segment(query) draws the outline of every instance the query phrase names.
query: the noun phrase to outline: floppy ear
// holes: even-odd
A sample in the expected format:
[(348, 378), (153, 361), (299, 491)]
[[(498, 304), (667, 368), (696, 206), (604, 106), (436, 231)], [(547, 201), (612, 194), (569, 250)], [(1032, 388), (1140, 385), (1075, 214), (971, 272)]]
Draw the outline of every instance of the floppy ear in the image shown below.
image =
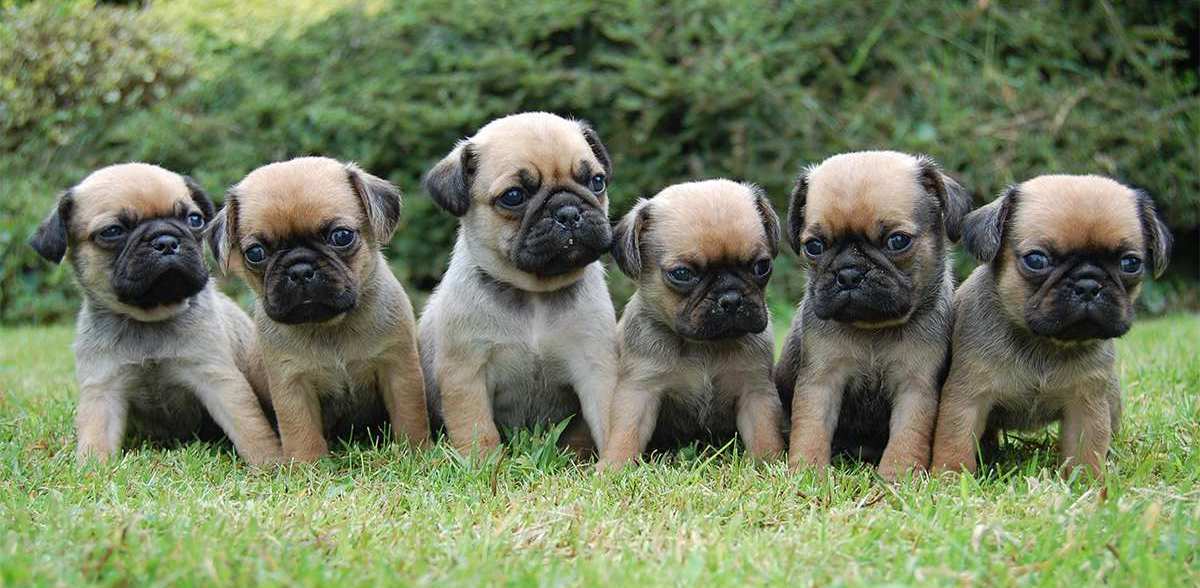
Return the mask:
[(1018, 194), (1018, 186), (1011, 186), (990, 203), (966, 215), (963, 221), (962, 228), (963, 245), (975, 258), (984, 263), (992, 262), (999, 253), (1008, 219), (1013, 205)]
[(347, 163), (346, 167), (348, 178), (364, 209), (373, 236), (378, 244), (386, 244), (390, 242), (399, 222), (401, 207), (401, 194), (396, 186), (385, 180), (364, 171), (353, 163)]
[(781, 236), (780, 220), (775, 212), (771, 203), (764, 190), (755, 184), (742, 184), (750, 190), (755, 200), (755, 205), (763, 225), (771, 257), (777, 256), (779, 252), (779, 243)]
[(808, 177), (812, 168), (806, 168), (801, 171), (789, 196), (789, 201), (787, 217), (787, 236), (789, 244), (795, 253), (801, 253), (802, 243), (800, 243), (800, 235), (804, 226), (804, 212), (809, 184)]
[(235, 190), (231, 188), (227, 192), (225, 204), (214, 216), (204, 232), (204, 236), (217, 263), (222, 272), (228, 272), (230, 268), (230, 250), (236, 239), (237, 203)]
[(456, 216), (462, 217), (467, 211), (471, 202), (470, 189), (477, 162), (476, 154), (472, 145), (467, 141), (463, 141), (425, 175), (422, 183), (425, 189), (439, 206)]
[(1146, 192), (1139, 190), (1135, 192), (1137, 197), (1139, 213), (1146, 246), (1146, 254), (1151, 263), (1154, 278), (1158, 278), (1165, 272), (1173, 246), (1173, 238), (1163, 218), (1156, 208), (1152, 199)]
[(188, 189), (193, 200), (200, 209), (205, 219), (209, 221), (213, 219), (215, 212), (215, 207), (211, 200), (199, 184), (192, 178), (192, 177), (184, 175), (183, 179)]
[(972, 204), (970, 192), (953, 179), (941, 171), (940, 166), (930, 157), (922, 155), (918, 157), (919, 179), (925, 191), (938, 199), (941, 209), (943, 226), (950, 241), (956, 242), (961, 238), (963, 220), (971, 210)]
[(69, 239), (69, 231), (68, 226), (73, 205), (73, 195), (72, 190), (67, 190), (58, 199), (55, 206), (43, 221), (29, 240), (29, 244), (40, 256), (56, 264), (61, 262), (66, 252)]
[(634, 207), (627, 213), (615, 227), (612, 254), (614, 260), (623, 273), (634, 279), (638, 279), (641, 274), (643, 265), (640, 247), (641, 243), (641, 235), (648, 225), (650, 220), (650, 200), (642, 198), (638, 200)]
[(578, 121), (584, 137), (596, 158), (600, 161), (606, 175), (611, 175), (612, 171), (612, 164), (608, 151), (593, 128), (589, 124), (584, 121)]

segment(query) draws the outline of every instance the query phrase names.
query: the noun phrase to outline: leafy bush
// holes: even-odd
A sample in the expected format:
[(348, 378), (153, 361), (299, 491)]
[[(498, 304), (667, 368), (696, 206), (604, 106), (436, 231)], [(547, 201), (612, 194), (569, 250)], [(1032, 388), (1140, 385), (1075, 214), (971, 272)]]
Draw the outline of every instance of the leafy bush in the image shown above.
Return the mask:
[[(724, 175), (763, 184), (782, 212), (788, 187), (800, 166), (842, 151), (884, 147), (931, 154), (986, 201), (1008, 183), (1049, 171), (1109, 173), (1151, 190), (1177, 230), (1200, 225), (1200, 100), (1195, 69), (1196, 1), (1186, 9), (1155, 2), (1004, 5), (982, 2), (950, 6), (930, 1), (885, 4), (835, 2), (767, 3), (724, 0), (508, 3), (416, 0), (338, 10), (300, 32), (286, 31), (245, 43), (204, 43), (203, 78), (148, 108), (117, 117), (71, 163), (92, 166), (124, 159), (144, 159), (192, 173), (216, 193), (263, 162), (316, 153), (352, 160), (398, 183), (408, 193), (403, 225), (391, 250), (404, 283), (426, 290), (438, 282), (457, 224), (420, 192), (419, 177), (458, 140), (499, 115), (536, 108), (584, 118), (594, 123), (614, 156), (613, 216), (624, 213), (634, 199), (681, 180)], [(792, 256), (783, 256), (773, 284), (775, 297), (795, 301), (803, 283)], [(179, 17), (180, 11), (206, 11), (204, 2), (167, 5), (195, 39), (205, 19)], [(62, 157), (49, 152), (44, 169), (55, 170)], [(627, 281), (613, 280), (619, 298), (630, 291)]]

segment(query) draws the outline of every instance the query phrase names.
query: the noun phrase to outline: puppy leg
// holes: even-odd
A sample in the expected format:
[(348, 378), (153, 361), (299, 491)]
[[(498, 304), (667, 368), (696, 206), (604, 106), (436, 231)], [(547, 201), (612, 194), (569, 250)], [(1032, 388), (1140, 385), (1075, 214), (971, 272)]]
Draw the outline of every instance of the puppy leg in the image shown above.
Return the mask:
[(324, 435), (318, 395), (316, 390), (309, 384), (303, 375), (282, 376), (271, 369), (268, 374), (270, 393), (277, 417), (284, 458), (304, 462), (311, 462), (328, 455), (328, 446)]
[(961, 373), (953, 369), (944, 386), (939, 405), (932, 454), (932, 472), (937, 473), (948, 471), (960, 471), (975, 472), (977, 468), (976, 446), (979, 440), (983, 438), (994, 395), (990, 388), (972, 392), (972, 383)]
[(616, 342), (610, 339), (599, 337), (594, 339), (594, 343), (589, 343), (587, 338), (583, 339), (579, 347), (565, 357), (572, 384), (579, 398), (583, 418), (587, 423), (598, 451), (603, 456), (607, 441), (607, 435), (611, 426), (609, 421), (613, 399), (618, 382), (618, 364)]
[(430, 440), (429, 422), (426, 404), (424, 382), (415, 340), (410, 336), (404, 340), (404, 344), (392, 349), (389, 353), (390, 359), (383, 364), (377, 374), (379, 386), (389, 417), (395, 438), (399, 441), (404, 441), (415, 447), (428, 447)]
[(78, 442), (76, 453), (77, 459), (82, 463), (93, 459), (102, 463), (106, 462), (120, 451), (126, 427), (128, 407), (125, 397), (115, 388), (96, 386), (81, 386), (79, 404), (77, 408), (76, 423)]
[(832, 439), (837, 425), (844, 391), (850, 377), (850, 368), (841, 366), (831, 366), (820, 372), (801, 377), (796, 386), (792, 413), (789, 458), (789, 465), (794, 470), (804, 467), (824, 468), (830, 464)]
[(1110, 399), (1103, 395), (1076, 397), (1064, 407), (1060, 441), (1064, 472), (1077, 467), (1086, 467), (1091, 474), (1097, 478), (1102, 477), (1106, 458), (1112, 439)]
[(498, 448), (501, 441), (499, 432), (495, 423), (491, 396), (487, 389), (482, 361), (470, 362), (444, 355), (435, 362), (441, 398), (442, 417), (452, 445), (461, 452), (482, 457)]
[(929, 464), (932, 440), (938, 407), (937, 392), (932, 381), (921, 379), (899, 389), (894, 397), (889, 430), (889, 439), (877, 470), (880, 476), (886, 480), (893, 481), (904, 472), (925, 470)]
[(254, 390), (239, 370), (231, 367), (226, 369), (214, 369), (198, 381), (206, 383), (196, 388), (196, 394), (214, 420), (231, 440), (239, 454), (251, 465), (260, 466), (279, 463), (283, 458), (280, 442), (267, 420)]
[(654, 433), (661, 404), (661, 392), (653, 387), (640, 385), (644, 383), (640, 379), (630, 378), (622, 378), (613, 399), (610, 415), (608, 442), (596, 467), (601, 470), (615, 469), (635, 459), (643, 453)]
[(737, 400), (737, 425), (738, 431), (748, 452), (756, 458), (767, 458), (783, 452), (784, 446), (782, 435), (783, 411), (777, 392), (770, 386), (762, 386), (758, 390), (743, 393)]

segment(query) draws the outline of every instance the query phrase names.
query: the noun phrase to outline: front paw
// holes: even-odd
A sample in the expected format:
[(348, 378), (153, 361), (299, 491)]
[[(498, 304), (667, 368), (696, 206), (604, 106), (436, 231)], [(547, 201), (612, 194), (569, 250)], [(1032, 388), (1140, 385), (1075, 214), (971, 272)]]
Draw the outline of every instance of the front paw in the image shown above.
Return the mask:
[(828, 469), (831, 463), (831, 449), (828, 447), (798, 447), (790, 452), (788, 460), (790, 471), (797, 472), (812, 469), (822, 472)]
[(886, 454), (882, 458), (877, 470), (878, 475), (884, 480), (888, 482), (894, 482), (902, 476), (910, 474), (917, 474), (925, 471), (927, 462), (926, 458), (919, 456), (890, 456)]
[(77, 448), (75, 453), (77, 463), (82, 466), (94, 463), (103, 465), (108, 463), (116, 454), (116, 450), (82, 443)]
[(470, 458), (480, 460), (485, 459), (501, 450), (501, 440), (498, 434), (494, 435), (488, 434), (486, 435), (478, 435), (464, 442), (454, 443), (455, 447), (459, 453)]

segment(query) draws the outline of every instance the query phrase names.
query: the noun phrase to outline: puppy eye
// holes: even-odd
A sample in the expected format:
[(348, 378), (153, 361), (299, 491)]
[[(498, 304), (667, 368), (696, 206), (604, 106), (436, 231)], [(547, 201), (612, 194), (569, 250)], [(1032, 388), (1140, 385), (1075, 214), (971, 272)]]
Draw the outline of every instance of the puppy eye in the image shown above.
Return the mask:
[(187, 220), (190, 227), (195, 228), (200, 228), (204, 226), (204, 218), (200, 213), (194, 212), (187, 215)]
[(589, 186), (594, 193), (602, 193), (606, 188), (606, 180), (603, 175), (597, 174), (591, 178)]
[(1140, 272), (1142, 268), (1142, 262), (1140, 258), (1132, 255), (1128, 255), (1120, 258), (1120, 267), (1122, 272), (1129, 274), (1136, 274)]
[(812, 238), (804, 242), (804, 246), (805, 253), (812, 257), (820, 256), (825, 250), (825, 246), (824, 242), (816, 238)]
[(125, 235), (126, 229), (120, 225), (111, 225), (102, 230), (99, 234), (100, 237), (104, 239), (115, 239)]
[(753, 267), (753, 271), (756, 276), (760, 278), (764, 278), (770, 274), (772, 270), (772, 262), (768, 259), (763, 259), (756, 262)]
[(898, 252), (906, 250), (912, 244), (912, 237), (906, 233), (897, 232), (889, 236), (886, 243), (888, 249), (893, 252)]
[(351, 229), (339, 228), (331, 232), (328, 237), (328, 240), (331, 245), (341, 248), (347, 247), (354, 243), (356, 234)]
[(696, 276), (695, 272), (689, 268), (685, 267), (677, 267), (667, 271), (667, 277), (672, 281), (681, 284), (686, 284), (695, 280)]
[(1049, 267), (1050, 261), (1047, 255), (1039, 251), (1033, 251), (1023, 256), (1022, 259), (1023, 264), (1029, 269), (1033, 271), (1041, 271)]
[(244, 256), (247, 261), (252, 264), (259, 264), (266, 260), (266, 249), (261, 245), (254, 245), (244, 250)]
[(501, 196), (498, 201), (501, 205), (510, 208), (515, 208), (525, 203), (527, 196), (525, 190), (517, 187), (513, 187), (504, 192)]

